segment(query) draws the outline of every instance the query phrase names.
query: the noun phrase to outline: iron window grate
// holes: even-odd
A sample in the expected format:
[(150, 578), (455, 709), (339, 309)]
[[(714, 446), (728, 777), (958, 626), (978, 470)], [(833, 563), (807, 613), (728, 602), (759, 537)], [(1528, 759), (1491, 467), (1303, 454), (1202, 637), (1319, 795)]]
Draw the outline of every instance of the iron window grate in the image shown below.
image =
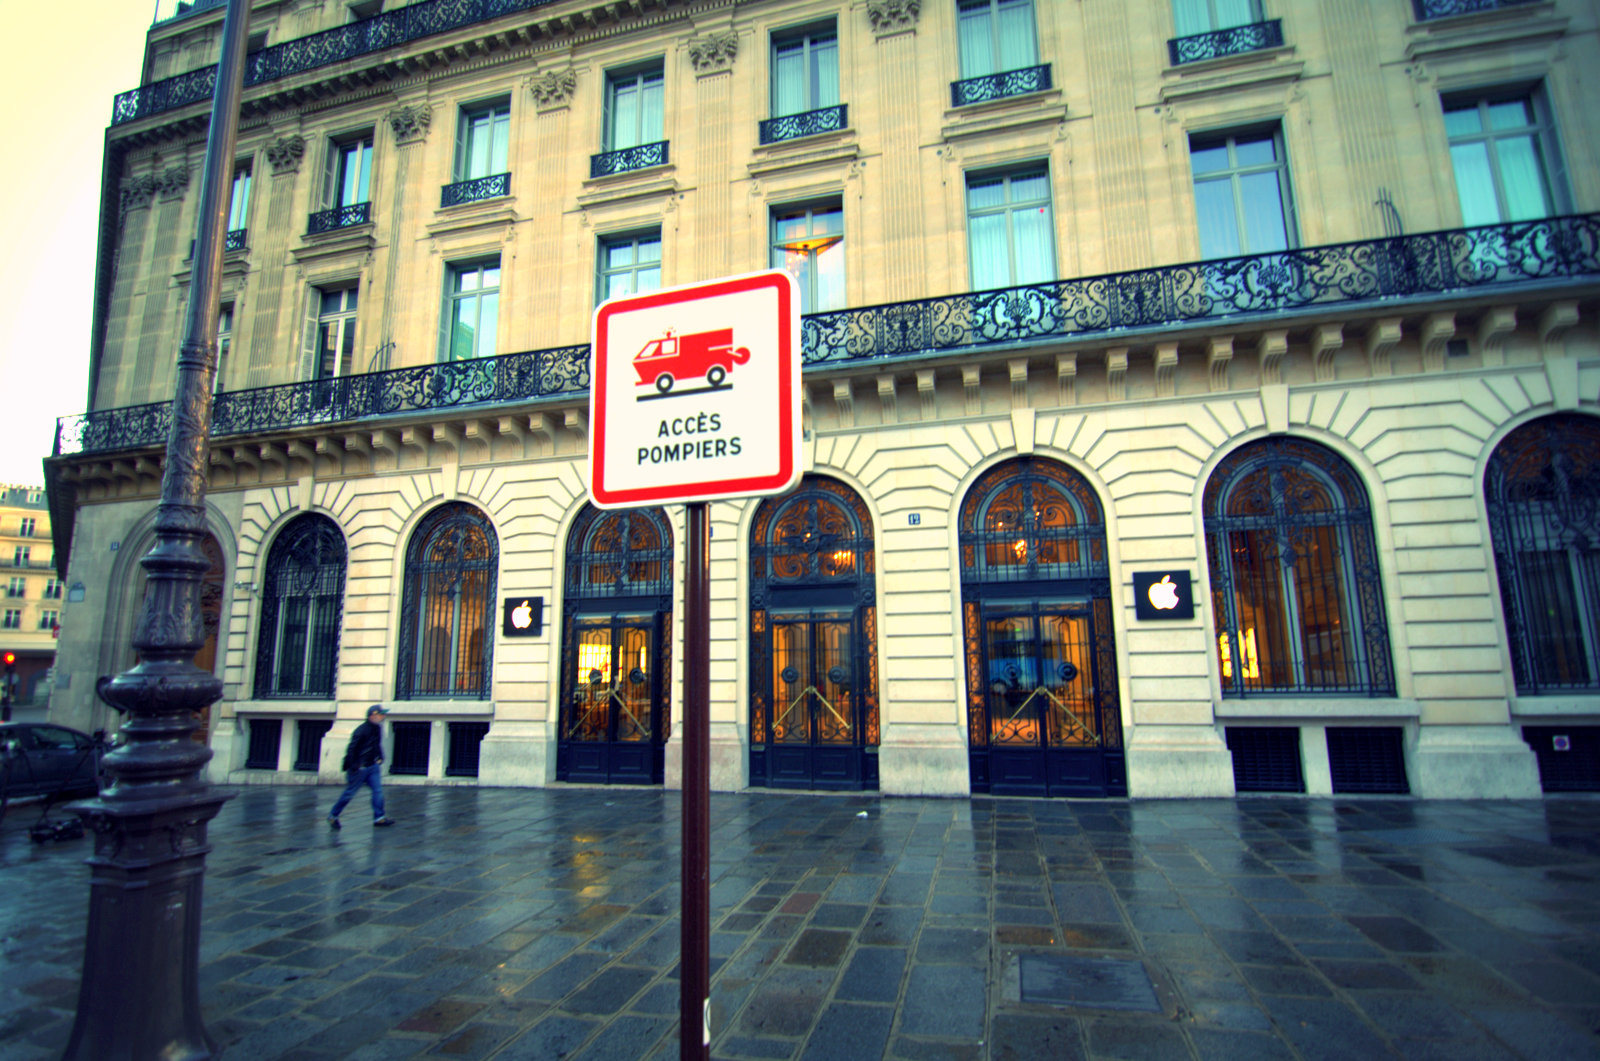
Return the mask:
[(297, 722), (296, 739), (296, 752), (293, 767), (294, 771), (315, 772), (319, 770), (322, 740), (333, 724), (328, 720), (301, 720)]
[(1542, 791), (1550, 792), (1600, 791), (1600, 726), (1530, 727), (1523, 728), (1523, 736), (1536, 755)]
[(450, 722), (449, 727), (449, 743), (446, 776), (478, 777), (479, 773), (480, 745), (489, 728), (489, 722)]
[(1305, 789), (1300, 756), (1300, 733), (1298, 727), (1226, 727), (1226, 742), (1232, 756), (1236, 792), (1278, 792), (1303, 793)]
[(1405, 772), (1401, 727), (1374, 727), (1340, 726), (1327, 728), (1326, 736), (1333, 793), (1360, 793), (1409, 794), (1409, 787)]
[(428, 722), (394, 722), (392, 726), (393, 732), (393, 743), (390, 773), (396, 775), (416, 775), (423, 776), (427, 775), (432, 725)]
[(252, 769), (277, 770), (278, 766), (279, 750), (282, 731), (282, 719), (249, 719), (249, 741), (245, 768)]

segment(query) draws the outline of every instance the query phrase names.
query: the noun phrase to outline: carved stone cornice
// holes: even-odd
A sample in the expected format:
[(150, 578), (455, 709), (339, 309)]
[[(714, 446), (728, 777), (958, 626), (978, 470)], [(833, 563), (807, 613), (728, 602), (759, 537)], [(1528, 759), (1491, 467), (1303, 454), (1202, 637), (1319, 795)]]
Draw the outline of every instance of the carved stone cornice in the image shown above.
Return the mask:
[(388, 112), (386, 118), (390, 125), (397, 143), (401, 145), (422, 140), (426, 137), (431, 120), (431, 108), (427, 103), (414, 106), (400, 106)]
[(120, 189), (120, 212), (124, 217), (128, 211), (137, 208), (147, 207), (153, 199), (157, 186), (156, 176), (147, 174), (126, 179), (122, 183)]
[(869, 23), (874, 33), (880, 37), (903, 31), (914, 27), (920, 14), (920, 0), (868, 0), (866, 11)]
[(570, 66), (562, 70), (550, 69), (528, 80), (528, 88), (539, 110), (551, 110), (570, 105), (575, 92), (577, 79), (576, 70)]
[(305, 150), (305, 140), (300, 134), (290, 134), (274, 141), (267, 146), (265, 153), (274, 175), (288, 174), (297, 172)]
[(697, 75), (702, 76), (730, 70), (738, 49), (738, 36), (733, 30), (708, 33), (691, 41), (688, 46), (690, 61)]
[(182, 198), (188, 186), (190, 177), (188, 166), (182, 164), (169, 167), (153, 177), (155, 188), (163, 202)]

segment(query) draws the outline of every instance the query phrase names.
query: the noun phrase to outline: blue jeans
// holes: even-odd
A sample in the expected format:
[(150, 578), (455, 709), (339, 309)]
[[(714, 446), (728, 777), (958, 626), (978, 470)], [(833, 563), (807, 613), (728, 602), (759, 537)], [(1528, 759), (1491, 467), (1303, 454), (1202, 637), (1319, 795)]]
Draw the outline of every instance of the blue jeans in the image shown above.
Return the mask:
[(374, 821), (384, 817), (384, 801), (381, 782), (381, 763), (347, 772), (347, 785), (330, 812), (330, 817), (336, 819), (364, 784), (371, 788), (371, 799)]

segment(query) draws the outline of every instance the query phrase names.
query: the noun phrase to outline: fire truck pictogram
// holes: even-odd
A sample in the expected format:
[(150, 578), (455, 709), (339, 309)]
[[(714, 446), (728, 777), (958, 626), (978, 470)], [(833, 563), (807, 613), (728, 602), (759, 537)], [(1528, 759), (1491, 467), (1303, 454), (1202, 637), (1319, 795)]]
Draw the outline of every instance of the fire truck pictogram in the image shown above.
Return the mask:
[(734, 347), (732, 327), (678, 336), (669, 328), (662, 337), (648, 341), (632, 361), (638, 377), (637, 386), (653, 385), (663, 395), (671, 391), (676, 382), (683, 379), (704, 378), (710, 388), (720, 388), (734, 365), (743, 365), (749, 360), (750, 352), (747, 347)]

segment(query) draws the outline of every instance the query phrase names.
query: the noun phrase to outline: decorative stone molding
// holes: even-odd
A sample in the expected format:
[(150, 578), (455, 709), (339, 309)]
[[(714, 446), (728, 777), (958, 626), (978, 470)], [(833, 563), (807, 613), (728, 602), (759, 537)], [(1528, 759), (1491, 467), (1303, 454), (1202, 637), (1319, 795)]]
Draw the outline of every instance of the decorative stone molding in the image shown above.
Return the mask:
[(188, 167), (184, 165), (175, 165), (154, 176), (155, 188), (162, 200), (167, 201), (182, 198), (188, 186), (190, 177)]
[(289, 174), (297, 172), (305, 150), (305, 140), (300, 134), (290, 134), (274, 141), (267, 146), (265, 153), (274, 175)]
[(853, 388), (850, 380), (833, 380), (833, 396), (841, 426), (845, 428), (854, 427), (853, 404)]
[(867, 18), (874, 34), (881, 37), (914, 28), (920, 13), (920, 0), (867, 0)]
[(1331, 323), (1316, 327), (1311, 337), (1311, 351), (1313, 356), (1314, 376), (1318, 382), (1335, 380), (1335, 359), (1344, 342), (1342, 325), (1335, 323)]
[(1447, 344), (1456, 336), (1455, 317), (1453, 313), (1439, 313), (1428, 316), (1422, 327), (1421, 334), (1424, 370), (1432, 372), (1442, 371), (1445, 365)]
[(1565, 334), (1580, 320), (1577, 301), (1564, 301), (1551, 304), (1541, 315), (1538, 321), (1539, 334), (1544, 358), (1549, 359), (1565, 356)]
[(576, 70), (570, 66), (561, 70), (548, 70), (530, 79), (527, 84), (536, 106), (540, 111), (569, 106), (575, 92), (577, 79)]
[(402, 106), (389, 111), (386, 116), (398, 144), (404, 144), (425, 139), (431, 120), (431, 108), (427, 103), (414, 106)]
[(1504, 365), (1504, 344), (1507, 337), (1516, 329), (1516, 307), (1494, 307), (1480, 319), (1477, 335), (1483, 363), (1486, 367)]
[(917, 388), (920, 401), (920, 416), (923, 421), (931, 421), (937, 417), (936, 372), (930, 368), (916, 371)]
[(1382, 318), (1373, 323), (1367, 333), (1365, 348), (1371, 374), (1375, 376), (1388, 376), (1392, 373), (1391, 360), (1391, 353), (1398, 344), (1402, 336), (1402, 322), (1400, 318)]
[(1128, 368), (1129, 349), (1125, 347), (1107, 349), (1105, 359), (1107, 378), (1107, 396), (1109, 400), (1120, 401), (1126, 399), (1126, 379)]
[(1211, 337), (1208, 346), (1208, 355), (1207, 364), (1209, 389), (1214, 392), (1227, 391), (1229, 384), (1229, 368), (1234, 352), (1234, 337), (1230, 335)]
[(1263, 334), (1259, 339), (1257, 345), (1261, 385), (1281, 384), (1281, 363), (1287, 352), (1287, 330), (1275, 330)]
[(1173, 342), (1157, 344), (1154, 361), (1155, 383), (1155, 392), (1158, 397), (1175, 397), (1176, 385), (1176, 372), (1179, 361), (1178, 343)]
[(878, 375), (876, 382), (882, 411), (884, 423), (894, 423), (898, 421), (897, 394), (895, 376), (891, 373)]
[(127, 179), (122, 182), (120, 189), (120, 213), (124, 216), (132, 209), (147, 207), (153, 199), (157, 186), (156, 177), (148, 174)]
[(690, 61), (697, 75), (703, 76), (729, 70), (738, 51), (738, 36), (733, 30), (708, 33), (691, 41), (688, 46)]
[(1026, 358), (1009, 359), (1007, 363), (1009, 377), (1011, 382), (1012, 402), (1014, 408), (1028, 408), (1029, 404), (1027, 387), (1028, 377), (1028, 363)]
[(1076, 405), (1077, 353), (1065, 353), (1057, 355), (1056, 363), (1059, 401), (1062, 406)]
[(961, 367), (965, 400), (966, 415), (971, 416), (981, 415), (982, 410), (981, 379), (981, 367), (976, 364), (966, 364)]

